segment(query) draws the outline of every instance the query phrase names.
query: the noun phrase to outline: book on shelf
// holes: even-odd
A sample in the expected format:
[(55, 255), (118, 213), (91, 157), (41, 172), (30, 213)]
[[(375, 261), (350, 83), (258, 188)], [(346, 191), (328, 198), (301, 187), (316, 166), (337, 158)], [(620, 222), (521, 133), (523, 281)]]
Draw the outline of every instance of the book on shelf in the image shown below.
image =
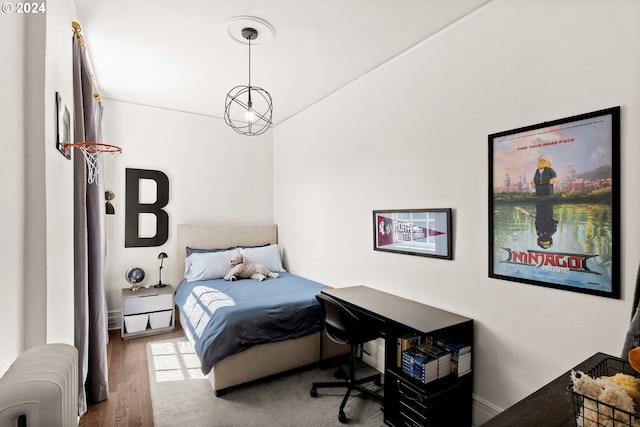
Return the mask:
[(463, 354), (471, 351), (471, 345), (459, 341), (454, 338), (450, 337), (442, 337), (437, 340), (437, 344), (449, 350), (453, 353)]
[(441, 378), (448, 375), (452, 373), (452, 353), (448, 350), (436, 344), (432, 343), (424, 343), (416, 347), (421, 350), (426, 354), (436, 360), (437, 360), (437, 377)]
[(402, 352), (410, 348), (415, 347), (420, 344), (422, 339), (420, 334), (408, 334), (397, 338), (397, 366), (401, 368), (402, 356)]
[(436, 342), (441, 346), (451, 351), (452, 355), (452, 372), (459, 376), (459, 377), (468, 373), (471, 372), (471, 351), (472, 353), (471, 345), (453, 337), (439, 337)]
[(417, 347), (412, 347), (402, 352), (402, 371), (406, 374), (426, 384), (438, 378), (438, 360), (426, 354)]
[(461, 377), (471, 372), (472, 371), (471, 368), (468, 368), (463, 371), (460, 371), (454, 370), (454, 373), (459, 377)]
[(460, 376), (464, 375), (471, 372), (471, 352), (467, 352), (467, 353), (459, 355), (457, 354), (452, 356), (452, 368), (453, 372)]
[(471, 354), (470, 352), (462, 355), (454, 354), (452, 354), (452, 361), (453, 363), (463, 365), (468, 364), (470, 367), (471, 361)]
[(470, 373), (473, 370), (470, 367), (464, 370), (465, 371), (460, 371), (454, 370), (454, 372), (458, 377), (462, 377), (463, 376)]

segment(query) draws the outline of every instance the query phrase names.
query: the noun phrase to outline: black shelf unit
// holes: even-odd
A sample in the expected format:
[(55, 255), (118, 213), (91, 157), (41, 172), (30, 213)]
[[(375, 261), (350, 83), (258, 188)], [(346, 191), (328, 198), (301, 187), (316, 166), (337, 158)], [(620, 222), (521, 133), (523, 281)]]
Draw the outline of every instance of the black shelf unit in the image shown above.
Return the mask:
[[(376, 325), (385, 339), (384, 418), (385, 424), (396, 427), (435, 426), (472, 426), (473, 361), (474, 347), (474, 327), (473, 320), (463, 316), (364, 286), (353, 286), (344, 288), (325, 288), (322, 292), (334, 297), (351, 309), (365, 316), (371, 323)], [(449, 337), (471, 346), (471, 372), (460, 376), (454, 373), (425, 384), (403, 372), (398, 363), (398, 339), (409, 334), (418, 334), (423, 337)]]
[[(418, 334), (425, 338), (430, 336), (435, 338), (445, 336), (454, 338), (471, 346), (471, 356), (473, 360), (473, 320), (464, 318), (459, 318), (446, 327), (432, 330), (424, 326), (419, 330), (408, 328), (403, 325), (389, 325), (385, 334), (385, 384), (384, 388), (385, 398), (385, 423), (392, 426), (420, 427), (425, 426), (472, 426), (472, 406), (473, 370), (461, 376), (453, 373), (425, 384), (403, 372), (397, 363), (397, 338), (410, 334)], [(423, 305), (425, 311), (438, 310), (433, 314), (438, 315), (439, 309)]]

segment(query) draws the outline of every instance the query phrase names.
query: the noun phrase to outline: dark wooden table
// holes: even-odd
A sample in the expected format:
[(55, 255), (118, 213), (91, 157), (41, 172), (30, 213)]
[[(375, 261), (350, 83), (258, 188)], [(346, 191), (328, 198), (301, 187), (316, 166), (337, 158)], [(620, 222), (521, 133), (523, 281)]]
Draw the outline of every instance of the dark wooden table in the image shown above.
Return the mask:
[[(532, 426), (541, 427), (575, 427), (576, 425), (570, 393), (567, 388), (570, 382), (570, 369), (551, 382), (504, 411), (484, 424), (483, 427), (511, 427), (515, 426), (522, 427)], [(573, 369), (586, 372), (604, 359), (612, 356), (602, 353), (597, 353), (573, 368)]]

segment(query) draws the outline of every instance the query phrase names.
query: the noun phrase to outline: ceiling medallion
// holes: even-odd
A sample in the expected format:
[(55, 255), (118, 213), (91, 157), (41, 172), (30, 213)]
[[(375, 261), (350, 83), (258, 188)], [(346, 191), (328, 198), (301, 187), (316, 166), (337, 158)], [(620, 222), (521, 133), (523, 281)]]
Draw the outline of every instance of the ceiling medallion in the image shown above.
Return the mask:
[(256, 30), (260, 37), (257, 39), (252, 39), (251, 44), (255, 46), (257, 45), (266, 44), (274, 38), (276, 34), (274, 27), (265, 20), (257, 17), (247, 16), (237, 16), (227, 20), (224, 26), (226, 35), (231, 39), (239, 43), (246, 45), (248, 41), (242, 33), (243, 29), (248, 28), (252, 28)]

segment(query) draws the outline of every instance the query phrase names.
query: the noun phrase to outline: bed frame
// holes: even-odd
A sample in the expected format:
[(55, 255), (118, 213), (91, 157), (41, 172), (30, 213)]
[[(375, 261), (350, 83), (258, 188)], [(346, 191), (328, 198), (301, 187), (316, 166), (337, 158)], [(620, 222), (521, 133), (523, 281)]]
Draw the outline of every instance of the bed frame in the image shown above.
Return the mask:
[[(330, 340), (324, 332), (317, 332), (299, 338), (256, 345), (226, 358), (216, 363), (209, 373), (208, 378), (216, 396), (220, 396), (230, 387), (319, 362), (322, 347), (322, 360), (343, 354), (348, 350)], [(194, 248), (223, 248), (241, 245), (259, 245), (267, 243), (277, 244), (277, 225), (201, 225), (179, 224), (177, 232), (177, 250), (175, 255), (178, 262), (178, 271), (176, 283), (180, 283), (183, 278), (187, 246)], [(186, 328), (185, 332), (190, 342), (195, 342)]]

